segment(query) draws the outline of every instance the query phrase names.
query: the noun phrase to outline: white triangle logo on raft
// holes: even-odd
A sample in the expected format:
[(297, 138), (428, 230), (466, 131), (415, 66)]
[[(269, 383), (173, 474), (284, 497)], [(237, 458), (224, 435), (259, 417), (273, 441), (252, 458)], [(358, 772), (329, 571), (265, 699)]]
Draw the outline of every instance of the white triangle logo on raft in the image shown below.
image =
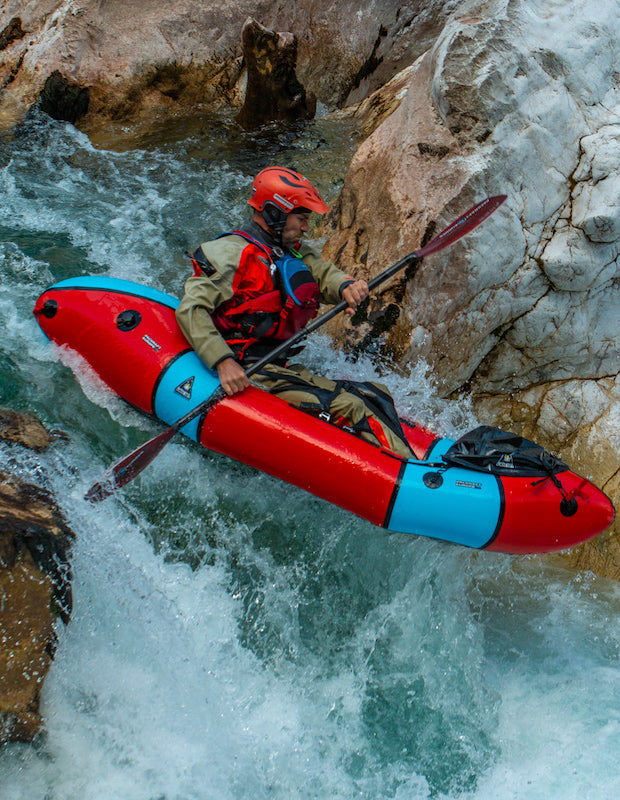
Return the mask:
[(192, 376), (175, 388), (175, 392), (181, 395), (186, 399), (191, 399), (191, 395), (195, 376)]

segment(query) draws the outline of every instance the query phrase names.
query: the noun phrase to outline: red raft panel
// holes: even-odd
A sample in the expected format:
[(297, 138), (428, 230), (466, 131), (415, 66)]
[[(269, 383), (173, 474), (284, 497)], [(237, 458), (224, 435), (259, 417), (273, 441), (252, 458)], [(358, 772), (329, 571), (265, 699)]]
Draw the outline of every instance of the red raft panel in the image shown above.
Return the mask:
[[(550, 478), (492, 474), (442, 463), (453, 443), (410, 423), (403, 424), (416, 458), (406, 461), (351, 434), (295, 408), (261, 390), (252, 387), (240, 396), (219, 401), (204, 418), (191, 421), (180, 431), (210, 449), (269, 473), (389, 530), (443, 539), (468, 546), (513, 553), (535, 553), (568, 548), (602, 532), (613, 522), (614, 510), (610, 500), (588, 481), (567, 469)], [(198, 359), (177, 326), (174, 312), (179, 300), (161, 292), (131, 282), (102, 277), (83, 277), (57, 283), (40, 297), (33, 312), (49, 339), (78, 353), (115, 393), (132, 405), (170, 425), (207, 399), (218, 386), (217, 376)]]

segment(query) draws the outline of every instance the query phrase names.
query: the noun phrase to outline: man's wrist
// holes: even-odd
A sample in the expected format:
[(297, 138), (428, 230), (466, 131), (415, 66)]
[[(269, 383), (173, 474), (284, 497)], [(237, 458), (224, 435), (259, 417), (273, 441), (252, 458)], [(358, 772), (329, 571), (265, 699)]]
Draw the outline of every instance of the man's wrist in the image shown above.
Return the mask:
[(354, 283), (355, 283), (355, 279), (351, 278), (345, 280), (340, 286), (338, 291), (341, 298), (343, 297), (343, 293), (346, 288)]

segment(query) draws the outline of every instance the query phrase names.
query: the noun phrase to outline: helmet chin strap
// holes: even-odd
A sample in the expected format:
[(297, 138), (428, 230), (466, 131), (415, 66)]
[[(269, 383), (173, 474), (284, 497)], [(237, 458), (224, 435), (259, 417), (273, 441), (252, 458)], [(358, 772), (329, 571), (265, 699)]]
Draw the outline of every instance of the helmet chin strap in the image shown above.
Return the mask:
[(287, 213), (281, 209), (276, 204), (269, 202), (265, 202), (260, 213), (270, 229), (274, 230), (276, 242), (282, 246), (282, 233), (286, 223), (287, 217)]

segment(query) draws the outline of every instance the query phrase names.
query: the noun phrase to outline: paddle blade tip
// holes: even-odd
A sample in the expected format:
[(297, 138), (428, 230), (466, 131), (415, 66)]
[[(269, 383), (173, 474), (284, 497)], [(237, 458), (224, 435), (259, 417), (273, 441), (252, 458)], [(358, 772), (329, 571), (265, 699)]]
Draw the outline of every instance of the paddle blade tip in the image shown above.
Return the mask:
[(113, 474), (107, 474), (99, 481), (95, 482), (85, 494), (84, 499), (91, 503), (96, 503), (100, 502), (113, 494), (118, 487)]
[(117, 489), (126, 485), (145, 469), (159, 453), (176, 432), (175, 426), (167, 429), (117, 462), (108, 469), (101, 480), (97, 482), (86, 492), (84, 499), (93, 502), (99, 502), (113, 494)]

